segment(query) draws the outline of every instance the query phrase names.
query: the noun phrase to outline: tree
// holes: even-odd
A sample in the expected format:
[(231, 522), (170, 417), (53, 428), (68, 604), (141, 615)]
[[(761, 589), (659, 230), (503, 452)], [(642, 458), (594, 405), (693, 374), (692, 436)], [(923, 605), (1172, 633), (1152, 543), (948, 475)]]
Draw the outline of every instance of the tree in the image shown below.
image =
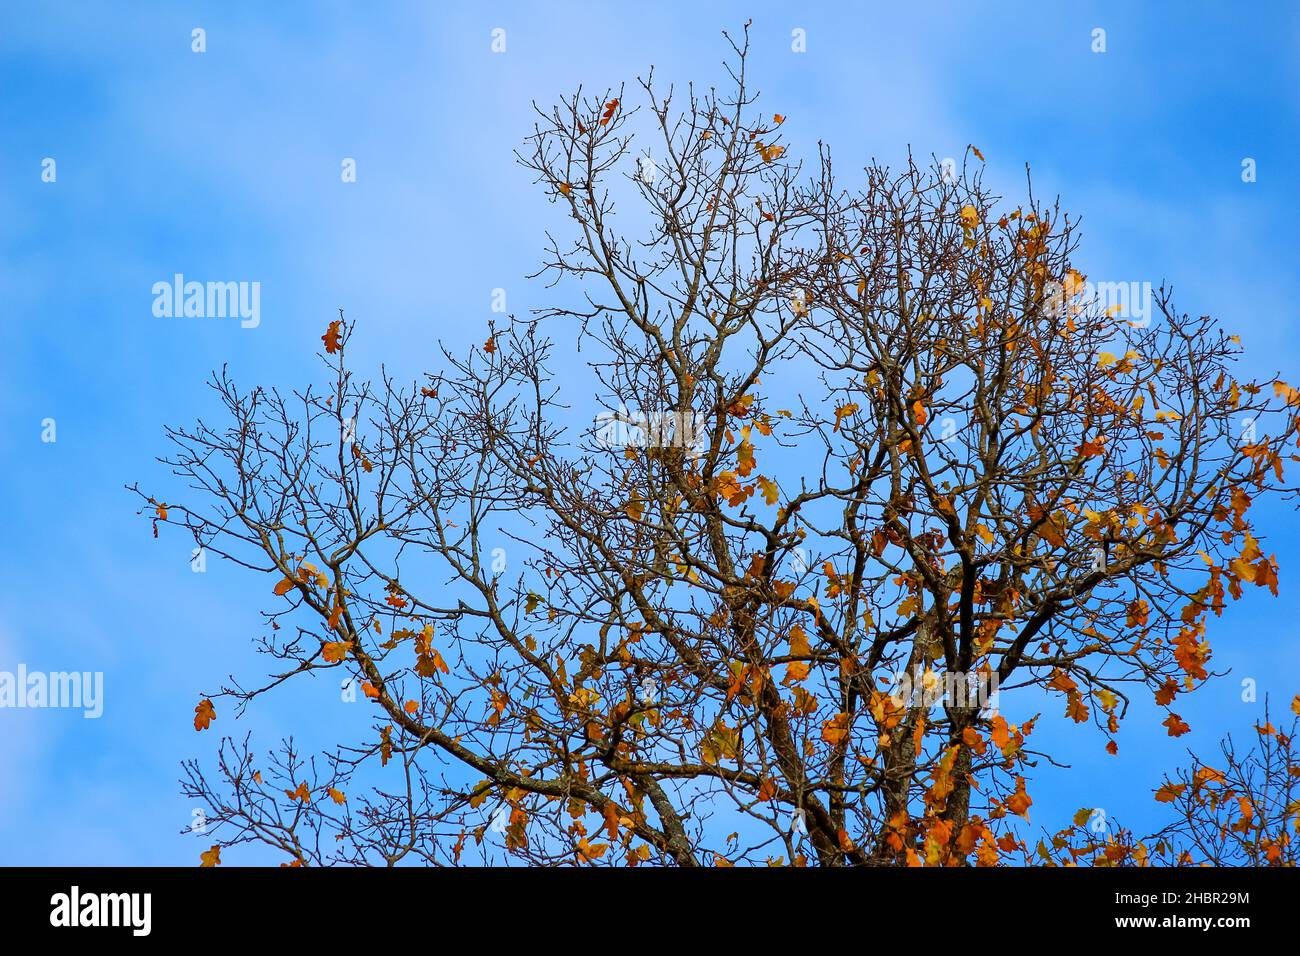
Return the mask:
[[(1277, 567), (1247, 515), (1255, 502), (1283, 491), (1300, 396), (1282, 381), (1237, 381), (1238, 344), (1211, 318), (1180, 315), (1162, 287), (1154, 323), (1116, 314), (1073, 265), (1077, 230), (1058, 204), (1005, 203), (983, 184), (981, 153), (971, 146), (960, 168), (869, 165), (857, 188), (840, 187), (824, 146), (809, 171), (790, 155), (781, 115), (759, 111), (746, 79), (747, 37), (731, 42), (731, 90), (659, 94), (652, 77), (639, 83), (643, 107), (627, 108), (623, 88), (541, 109), (520, 160), (554, 203), (566, 238), (550, 235), (540, 278), (559, 284), (554, 307), (487, 331), (482, 347), (443, 358), (423, 382), (360, 381), (345, 360), (356, 326), (340, 314), (323, 335), (324, 389), (239, 391), (224, 370), (211, 381), (229, 422), (170, 430), (169, 468), (187, 487), (185, 501), (140, 492), (155, 522), (183, 527), (204, 548), (267, 577), (270, 631), (261, 648), (279, 663), (262, 685), (221, 689), (237, 707), (318, 670), (357, 681), (375, 718), (365, 740), (304, 761), (291, 742), (264, 767), (247, 744), (224, 743), (216, 779), (187, 763), (186, 794), (204, 802), (219, 848), (262, 840), (299, 862), (451, 862), (505, 850), (531, 863), (994, 864), (1026, 848), (1012, 818), (1029, 818), (1032, 719), (1011, 725), (990, 694), (1049, 695), (1072, 721), (1094, 726), (1111, 749), (1133, 694), (1154, 694), (1172, 736), (1187, 732), (1176, 699), (1211, 677), (1207, 623), (1248, 585), (1277, 590)], [(552, 328), (577, 338), (588, 375), (557, 374)], [(589, 388), (603, 414), (574, 423)], [(204, 697), (195, 727), (210, 724), (216, 704)], [(507, 571), (491, 543), (509, 541)]]

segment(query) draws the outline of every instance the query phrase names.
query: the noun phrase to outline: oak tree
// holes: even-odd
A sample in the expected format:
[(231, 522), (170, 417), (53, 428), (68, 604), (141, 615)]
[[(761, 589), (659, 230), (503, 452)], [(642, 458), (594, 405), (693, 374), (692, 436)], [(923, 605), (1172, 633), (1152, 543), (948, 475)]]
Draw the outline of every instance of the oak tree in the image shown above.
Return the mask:
[[(1074, 259), (1079, 237), (1070, 214), (1032, 193), (1008, 202), (985, 185), (983, 156), (971, 146), (959, 167), (908, 161), (895, 170), (875, 163), (841, 181), (827, 149), (787, 141), (785, 116), (759, 105), (746, 76), (747, 38), (735, 39), (726, 90), (661, 90), (652, 79), (540, 108), (520, 159), (556, 213), (538, 276), (553, 305), (484, 330), (479, 347), (442, 350), (420, 381), (360, 377), (347, 360), (357, 325), (342, 314), (323, 331), (323, 382), (301, 391), (237, 387), (224, 369), (211, 381), (225, 419), (169, 431), (175, 488), (142, 495), (155, 526), (174, 527), (265, 581), (267, 679), (204, 696), (194, 722), (202, 730), (290, 683), (320, 675), (358, 687), (356, 737), (313, 757), (290, 742), (270, 757), (228, 738), (215, 771), (186, 764), (185, 793), (205, 806), (215, 864), (222, 849), (257, 840), (296, 863), (467, 863), (505, 852), (532, 864), (999, 864), (1032, 855), (1029, 781), (1044, 762), (1031, 737), (1040, 719), (1075, 722), (1113, 752), (1131, 700), (1155, 700), (1173, 737), (1188, 732), (1178, 702), (1214, 673), (1208, 631), (1244, 589), (1277, 591), (1278, 569), (1251, 507), (1288, 489), (1300, 396), (1282, 381), (1239, 378), (1240, 344), (1212, 318), (1181, 313), (1163, 288), (1148, 322), (1102, 302)], [(1002, 711), (1018, 699), (1044, 714), (1012, 723)]]

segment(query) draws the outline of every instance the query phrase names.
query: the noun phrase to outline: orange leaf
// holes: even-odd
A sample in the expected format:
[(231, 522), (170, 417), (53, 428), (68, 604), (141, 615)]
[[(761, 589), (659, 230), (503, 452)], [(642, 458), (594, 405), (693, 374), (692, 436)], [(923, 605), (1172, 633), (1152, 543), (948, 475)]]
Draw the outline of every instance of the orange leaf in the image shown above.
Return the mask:
[(805, 662), (789, 662), (786, 667), (786, 675), (782, 682), (786, 686), (806, 680), (810, 671), (810, 665)]
[(215, 718), (216, 714), (214, 706), (210, 699), (205, 699), (201, 700), (195, 709), (194, 726), (197, 731), (206, 730)]
[(1077, 723), (1081, 723), (1088, 719), (1089, 711), (1087, 707), (1083, 702), (1081, 695), (1073, 693), (1069, 695), (1065, 716), (1069, 717)]
[(1168, 803), (1174, 802), (1177, 798), (1186, 788), (1186, 784), (1180, 784), (1166, 783), (1157, 790), (1155, 794), (1155, 799), (1157, 802)]
[(1203, 766), (1195, 772), (1194, 779), (1197, 787), (1210, 783), (1225, 783), (1226, 777), (1223, 772), (1208, 766)]
[(1171, 712), (1169, 716), (1161, 725), (1168, 727), (1168, 736), (1174, 737), (1178, 737), (1189, 732), (1191, 728), (1178, 715)]
[(325, 334), (321, 337), (328, 355), (336, 353), (340, 350), (341, 346), (340, 336), (342, 328), (342, 323), (338, 319), (330, 323)]
[(1128, 605), (1126, 622), (1129, 627), (1143, 626), (1147, 624), (1149, 617), (1149, 604), (1143, 599), (1136, 599)]
[(824, 741), (832, 746), (838, 746), (847, 739), (849, 732), (848, 726), (850, 715), (841, 711), (835, 718), (823, 722), (821, 737)]
[(1016, 791), (1006, 801), (1007, 808), (1014, 813), (1028, 819), (1028, 809), (1032, 804), (1032, 799), (1025, 791), (1025, 778), (1017, 777)]
[(1172, 702), (1178, 694), (1178, 684), (1171, 678), (1166, 678), (1165, 683), (1155, 692), (1155, 701), (1159, 706), (1164, 706)]
[(991, 738), (995, 746), (1004, 751), (1011, 741), (1008, 725), (1006, 719), (1000, 715), (996, 715), (992, 718), (991, 725)]
[(794, 656), (808, 656), (811, 652), (811, 647), (807, 635), (802, 626), (797, 623), (792, 626), (789, 637), (790, 653)]
[(305, 781), (299, 783), (298, 787), (294, 790), (285, 790), (286, 795), (292, 800), (297, 800), (305, 805), (310, 803), (310, 792)]
[(331, 663), (337, 663), (345, 660), (348, 649), (348, 642), (328, 642), (322, 645), (322, 655), (325, 661)]

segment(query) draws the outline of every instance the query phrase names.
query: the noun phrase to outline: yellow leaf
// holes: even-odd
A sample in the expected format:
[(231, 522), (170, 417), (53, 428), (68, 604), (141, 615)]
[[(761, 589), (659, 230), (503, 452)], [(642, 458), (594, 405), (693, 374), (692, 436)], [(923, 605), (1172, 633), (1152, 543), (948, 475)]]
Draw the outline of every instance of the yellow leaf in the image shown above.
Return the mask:
[(836, 408), (836, 420), (833, 428), (833, 432), (838, 432), (843, 419), (852, 415), (858, 411), (859, 407), (856, 403), (848, 403)]

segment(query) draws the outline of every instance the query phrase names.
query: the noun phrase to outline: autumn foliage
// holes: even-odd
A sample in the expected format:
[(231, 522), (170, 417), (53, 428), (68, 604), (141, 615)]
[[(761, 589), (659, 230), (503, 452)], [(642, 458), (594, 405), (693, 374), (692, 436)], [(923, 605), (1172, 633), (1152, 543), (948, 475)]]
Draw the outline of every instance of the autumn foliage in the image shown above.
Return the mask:
[[(786, 117), (756, 105), (737, 43), (730, 94), (617, 89), (542, 109), (520, 160), (556, 211), (539, 278), (556, 283), (552, 308), (484, 330), (480, 347), (447, 353), (420, 382), (362, 381), (347, 364), (355, 325), (342, 316), (322, 331), (325, 388), (239, 391), (223, 371), (212, 381), (228, 420), (172, 431), (168, 464), (180, 481), (145, 513), (264, 578), (271, 674), (257, 685), (226, 687), (196, 707), (196, 730), (313, 673), (356, 682), (356, 737), (314, 760), (288, 746), (268, 759), (227, 740), (216, 773), (187, 764), (186, 792), (204, 804), (217, 841), (202, 863), (220, 862), (220, 848), (260, 840), (294, 863), (474, 862), (504, 852), (534, 864), (988, 865), (1036, 861), (1038, 837), (1029, 835), (1037, 723), (1065, 719), (1114, 752), (1131, 700), (1155, 700), (1171, 737), (1188, 732), (1179, 701), (1212, 676), (1212, 626), (1247, 589), (1277, 593), (1279, 570), (1251, 508), (1288, 487), (1300, 396), (1284, 382), (1239, 380), (1240, 344), (1211, 318), (1182, 315), (1162, 290), (1154, 322), (1140, 326), (1088, 300), (1071, 217), (1031, 195), (1012, 203), (991, 194), (973, 146), (957, 175), (911, 161), (895, 171), (874, 164), (841, 186), (828, 152), (786, 141)], [(897, 693), (899, 674), (931, 687), (945, 676), (1049, 702), (1041, 716), (1016, 723), (961, 693), (931, 705)], [(601, 411), (676, 422), (671, 434), (615, 441), (591, 420)], [(1091, 862), (1098, 853), (1062, 837), (1052, 862)], [(1175, 800), (1211, 792), (1191, 779)]]

